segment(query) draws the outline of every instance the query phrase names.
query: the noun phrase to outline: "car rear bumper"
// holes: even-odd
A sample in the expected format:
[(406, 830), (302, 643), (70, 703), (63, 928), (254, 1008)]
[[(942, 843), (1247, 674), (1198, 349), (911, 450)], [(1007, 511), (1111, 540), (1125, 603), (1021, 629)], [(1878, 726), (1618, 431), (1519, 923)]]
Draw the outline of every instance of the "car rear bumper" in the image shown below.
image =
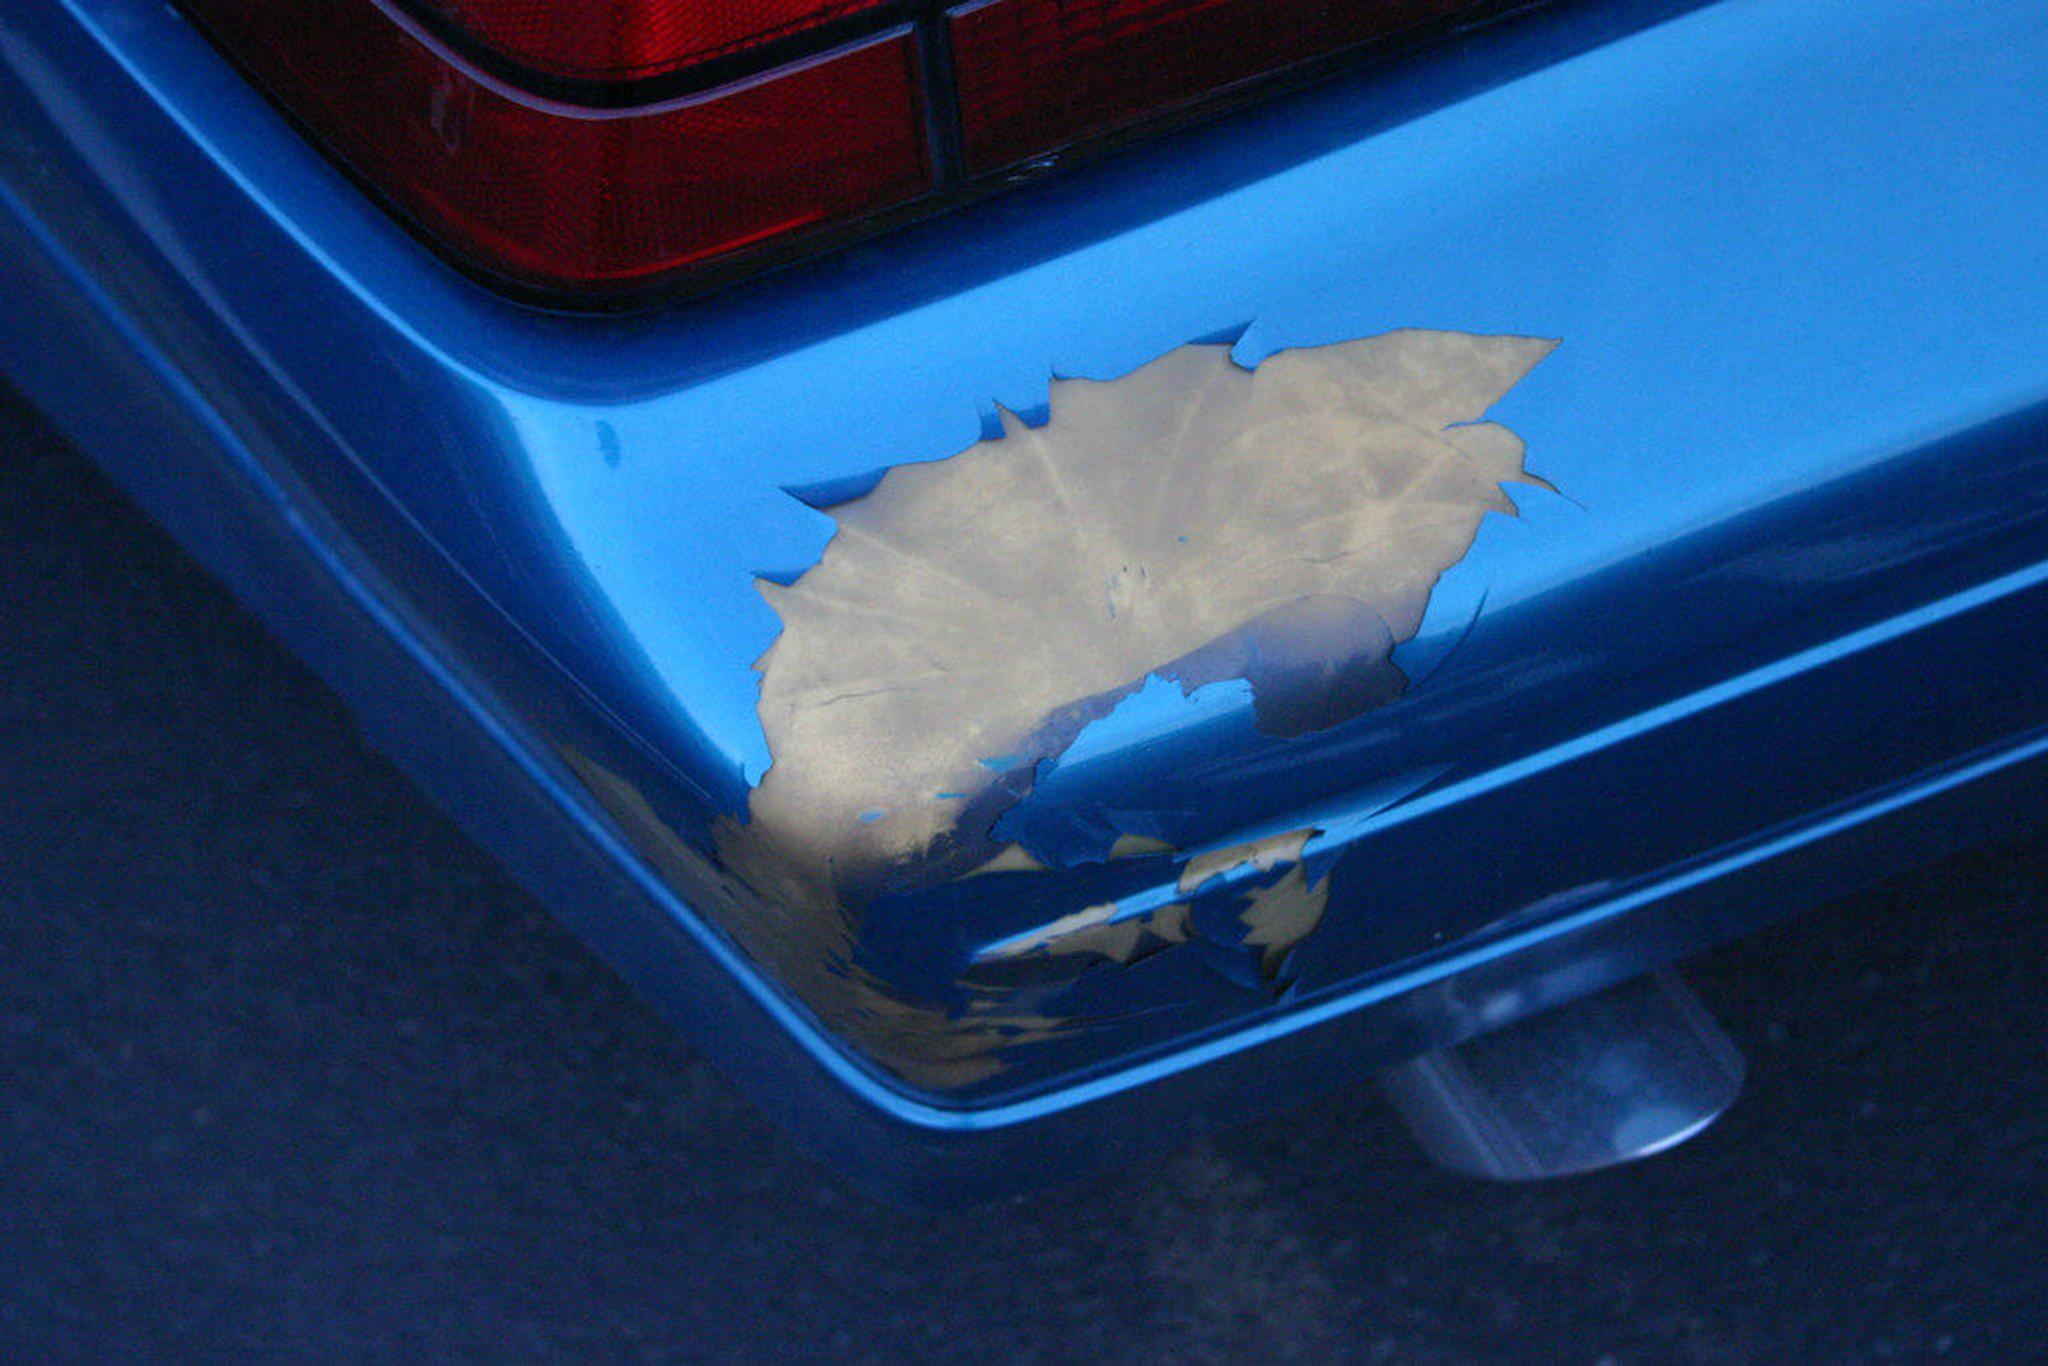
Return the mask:
[[(698, 302), (622, 317), (553, 316), (497, 299), (426, 252), (319, 158), (199, 37), (163, 10), (104, 0), (32, 0), (0, 25), (0, 343), (7, 373), (315, 665), (421, 782), (767, 1104), (848, 1168), (903, 1194), (972, 1194), (1149, 1147), (1592, 991), (1927, 853), (2038, 813), (2048, 736), (2038, 645), (2048, 621), (2048, 298), (2039, 243), (2048, 240), (2048, 20), (2031, 4), (1602, 5), (1538, 16), (1312, 90), (846, 254)], [(1493, 409), (1557, 493), (1529, 489), (1436, 584), (1420, 629), (1396, 653), (1407, 691), (1346, 724), (1284, 743), (1251, 733), (1244, 707), (1175, 715), (1162, 732), (1104, 747), (1066, 810), (1144, 810), (1174, 854), (974, 879), (867, 906), (844, 940), (780, 957), (735, 927), (713, 831), (746, 807), (769, 762), (754, 667), (780, 626), (754, 579), (796, 577), (820, 559), (835, 523), (790, 493), (949, 456), (973, 443), (996, 405), (1035, 415), (1055, 374), (1111, 379), (1188, 342), (1230, 332), (1245, 357), (1416, 327), (1558, 339), (1560, 347)], [(1328, 902), (1279, 981), (1249, 980), (1197, 944), (1026, 986), (975, 981), (977, 954), (1093, 905), (1167, 899), (1200, 852), (1286, 831), (1314, 831), (1298, 862)]]

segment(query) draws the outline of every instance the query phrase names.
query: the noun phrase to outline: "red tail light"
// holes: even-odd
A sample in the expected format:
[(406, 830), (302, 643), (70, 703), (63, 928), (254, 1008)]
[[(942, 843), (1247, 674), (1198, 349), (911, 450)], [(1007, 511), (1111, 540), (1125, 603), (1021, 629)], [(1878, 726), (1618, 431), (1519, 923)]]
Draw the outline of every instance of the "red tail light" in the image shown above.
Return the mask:
[(516, 64), (553, 76), (590, 81), (625, 81), (661, 75), (788, 37), (843, 17), (883, 9), (883, 0), (422, 0), (422, 12)]
[(908, 203), (934, 207), (1015, 175), (994, 174), (1188, 109), (1314, 57), (1402, 34), (1451, 16), (1498, 6), (1496, 0), (994, 0), (944, 11), (927, 0), (184, 0), (185, 5), (329, 150), (457, 257), (506, 281), (559, 293), (606, 294), (827, 241)]
[(1109, 0), (986, 0), (951, 12), (948, 21), (955, 61), (967, 166), (974, 170), (993, 169), (1229, 90), (1256, 77), (1472, 8), (1468, 0)]

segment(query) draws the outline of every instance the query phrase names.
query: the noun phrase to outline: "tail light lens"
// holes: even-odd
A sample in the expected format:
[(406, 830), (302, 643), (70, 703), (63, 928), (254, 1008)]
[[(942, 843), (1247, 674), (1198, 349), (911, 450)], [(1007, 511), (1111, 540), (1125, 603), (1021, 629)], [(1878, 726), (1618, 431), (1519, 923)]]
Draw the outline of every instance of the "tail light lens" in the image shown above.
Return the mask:
[(902, 28), (707, 90), (612, 109), (533, 94), (482, 68), (375, 0), (188, 0), (226, 45), (343, 161), (462, 257), (511, 282), (584, 292), (622, 289), (902, 202), (931, 187), (912, 33)]
[(1058, 153), (1167, 118), (1310, 60), (1500, 6), (1493, 0), (996, 0), (945, 10), (924, 0), (182, 0), (188, 9), (327, 149), (460, 261), (509, 284), (554, 295), (607, 299), (659, 282), (694, 281), (827, 242), (911, 205), (928, 209), (1051, 163)]
[(595, 82), (627, 81), (662, 75), (793, 36), (843, 18), (884, 8), (882, 0), (422, 0), (421, 12), (509, 62), (548, 76)]
[(1391, 36), (1474, 7), (1467, 0), (989, 0), (949, 13), (948, 28), (954, 53), (966, 164), (974, 170), (994, 169), (1230, 91), (1250, 80), (1315, 57)]

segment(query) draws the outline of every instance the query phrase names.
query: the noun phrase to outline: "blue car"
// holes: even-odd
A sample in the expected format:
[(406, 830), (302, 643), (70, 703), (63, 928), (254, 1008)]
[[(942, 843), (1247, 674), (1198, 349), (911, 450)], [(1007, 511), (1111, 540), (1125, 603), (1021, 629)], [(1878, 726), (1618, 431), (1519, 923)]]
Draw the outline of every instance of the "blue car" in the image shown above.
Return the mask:
[(1573, 0), (976, 0), (14, 0), (0, 16), (0, 371), (321, 672), (381, 746), (769, 1110), (854, 1178), (907, 1201), (979, 1199), (1146, 1153), (1340, 1083), (1374, 1081), (1449, 1166), (1495, 1177), (1550, 1176), (1645, 1155), (1696, 1132), (1735, 1098), (1743, 1063), (1673, 970), (1681, 958), (1907, 864), (2039, 820), (2048, 753), (2048, 8), (2026, 0)]

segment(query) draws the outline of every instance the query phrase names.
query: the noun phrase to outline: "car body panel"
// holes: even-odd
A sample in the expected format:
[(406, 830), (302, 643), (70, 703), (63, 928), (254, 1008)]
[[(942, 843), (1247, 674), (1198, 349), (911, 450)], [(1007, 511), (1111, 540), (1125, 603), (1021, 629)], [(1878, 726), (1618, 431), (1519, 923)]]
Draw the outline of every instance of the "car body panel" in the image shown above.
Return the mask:
[[(0, 366), (324, 672), (386, 747), (771, 1106), (869, 1180), (906, 1193), (976, 1192), (1162, 1141), (1570, 998), (2037, 808), (2048, 700), (2038, 674), (2048, 503), (2048, 103), (2038, 98), (2048, 18), (2035, 4), (1572, 5), (1337, 80), (876, 242), (712, 296), (618, 317), (551, 314), (498, 298), (431, 255), (345, 180), (171, 11), (110, 0), (29, 0), (0, 22)], [(1555, 339), (1559, 346), (1492, 407), (1551, 489), (1524, 487), (1432, 588), (1419, 630), (1395, 650), (1407, 690), (1341, 725), (1284, 740), (1258, 732), (1242, 695), (1170, 700), (1152, 732), (1096, 731), (1095, 759), (1044, 784), (1053, 817), (1141, 805), (1164, 821), (1174, 853), (936, 884), (861, 905), (843, 961), (777, 961), (737, 925), (714, 842), (771, 766), (756, 666), (782, 626), (755, 578), (800, 579), (827, 551), (836, 519), (792, 493), (960, 457), (1005, 409), (1060, 429), (1057, 375), (1112, 381), (1185, 344), (1227, 337), (1239, 362), (1413, 328)], [(973, 981), (975, 954), (1095, 904), (1169, 898), (1200, 853), (1289, 830), (1318, 831), (1296, 857), (1329, 901), (1277, 984), (1243, 980), (1187, 947), (1012, 989)], [(871, 1029), (876, 1000), (921, 1012), (919, 1033)], [(967, 1070), (943, 1041), (979, 1030)]]

